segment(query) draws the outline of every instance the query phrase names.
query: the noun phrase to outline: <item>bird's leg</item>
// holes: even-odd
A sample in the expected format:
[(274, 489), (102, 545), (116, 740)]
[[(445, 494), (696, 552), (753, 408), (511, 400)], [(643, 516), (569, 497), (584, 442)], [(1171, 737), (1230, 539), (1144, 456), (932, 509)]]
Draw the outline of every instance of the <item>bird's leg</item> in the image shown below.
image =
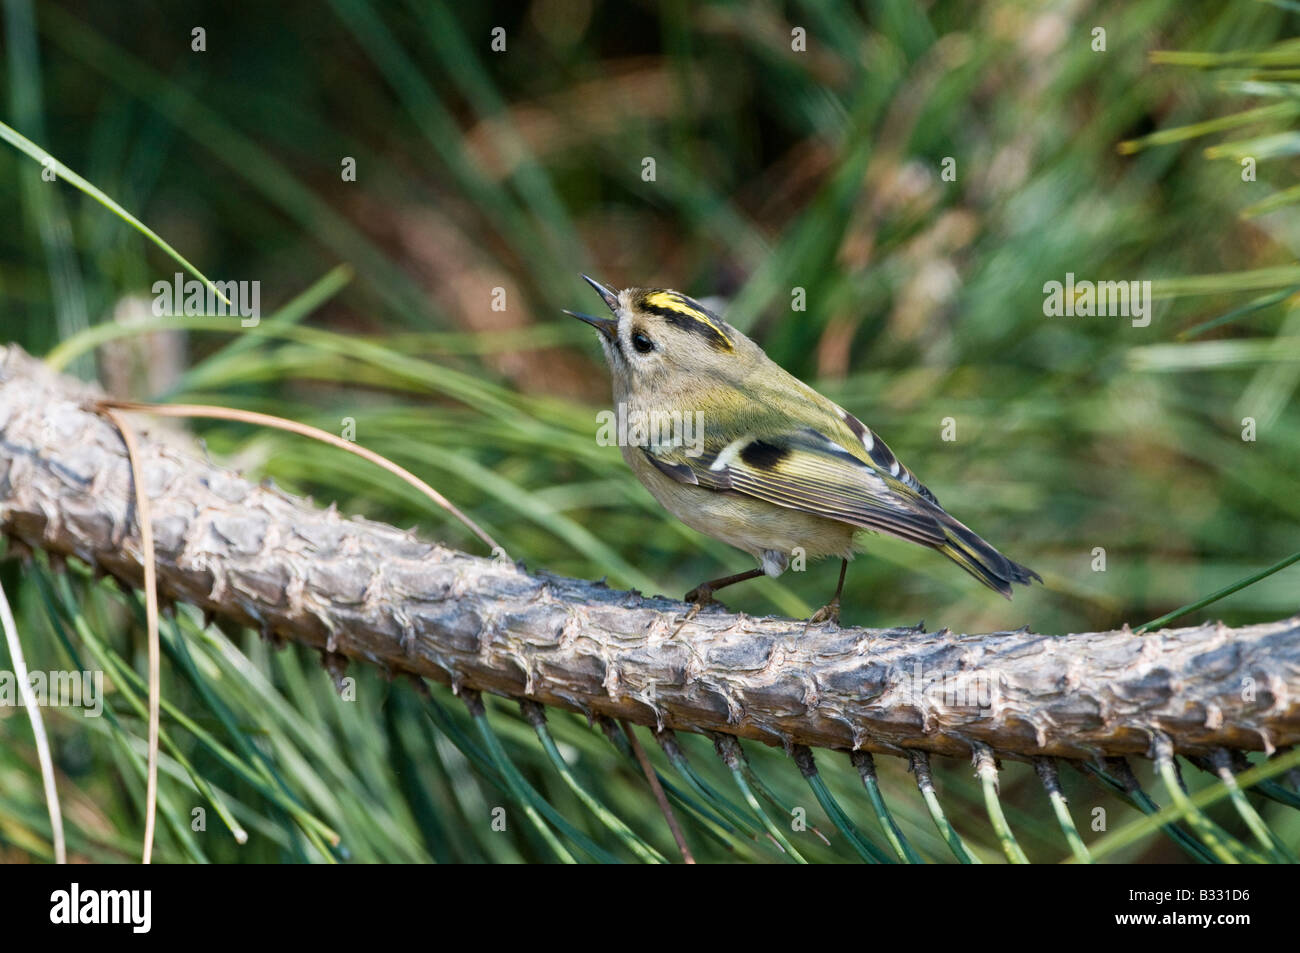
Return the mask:
[(713, 602), (713, 593), (728, 586), (764, 575), (764, 571), (761, 567), (751, 570), (708, 581), (700, 584), (685, 595), (685, 601), (693, 603), (692, 607), (684, 618), (674, 631), (671, 638), (675, 638), (682, 628), (694, 618), (701, 610), (705, 606)]
[(764, 571), (760, 567), (751, 570), (708, 581), (700, 584), (685, 595), (685, 601), (695, 603), (697, 609), (713, 602), (713, 594), (720, 589), (763, 575)]
[(808, 625), (818, 624), (833, 620), (838, 625), (840, 610), (840, 600), (845, 580), (848, 563), (848, 559), (842, 559), (842, 563), (837, 588), (831, 602), (817, 611), (809, 620)]

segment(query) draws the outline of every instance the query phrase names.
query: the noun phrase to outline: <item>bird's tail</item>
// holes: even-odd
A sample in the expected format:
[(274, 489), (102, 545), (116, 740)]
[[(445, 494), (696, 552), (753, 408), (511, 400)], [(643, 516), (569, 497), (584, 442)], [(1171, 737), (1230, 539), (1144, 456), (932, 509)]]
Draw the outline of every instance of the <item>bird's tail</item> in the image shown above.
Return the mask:
[(945, 543), (935, 547), (984, 584), (1010, 599), (1012, 594), (1012, 583), (1029, 584), (1032, 580), (1043, 581), (1037, 573), (1005, 557), (992, 546), (960, 522), (945, 513), (940, 520), (945, 536)]

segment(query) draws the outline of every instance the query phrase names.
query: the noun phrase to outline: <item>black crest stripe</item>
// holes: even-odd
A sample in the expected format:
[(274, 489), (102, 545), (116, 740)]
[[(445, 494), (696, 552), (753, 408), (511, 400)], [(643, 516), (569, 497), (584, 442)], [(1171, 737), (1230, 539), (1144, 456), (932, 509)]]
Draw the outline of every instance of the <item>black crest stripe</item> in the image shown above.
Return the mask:
[(723, 325), (720, 319), (713, 316), (702, 306), (683, 296), (666, 292), (655, 292), (645, 295), (638, 303), (643, 310), (663, 318), (675, 327), (701, 335), (714, 349), (729, 351), (734, 349), (732, 341), (720, 329)]

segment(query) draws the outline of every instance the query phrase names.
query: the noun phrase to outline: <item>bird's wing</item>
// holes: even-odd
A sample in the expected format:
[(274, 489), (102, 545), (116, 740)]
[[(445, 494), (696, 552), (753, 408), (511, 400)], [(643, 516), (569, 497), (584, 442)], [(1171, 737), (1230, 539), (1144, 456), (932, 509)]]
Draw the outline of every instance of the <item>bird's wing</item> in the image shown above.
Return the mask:
[(642, 448), (648, 459), (662, 472), (680, 482), (712, 490), (742, 493), (774, 504), (891, 535), (937, 548), (946, 543), (942, 509), (907, 483), (855, 455), (838, 442), (810, 427), (785, 432), (748, 434), (725, 444), (706, 438), (702, 450), (693, 456), (680, 446), (654, 446)]

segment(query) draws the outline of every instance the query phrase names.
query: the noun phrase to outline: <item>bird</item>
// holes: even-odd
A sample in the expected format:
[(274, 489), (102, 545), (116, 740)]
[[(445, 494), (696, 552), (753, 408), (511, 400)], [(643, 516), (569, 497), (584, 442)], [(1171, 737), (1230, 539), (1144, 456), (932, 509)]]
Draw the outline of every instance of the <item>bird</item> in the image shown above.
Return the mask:
[[(772, 361), (758, 344), (694, 298), (668, 288), (613, 288), (582, 274), (603, 300), (612, 318), (564, 310), (597, 330), (611, 376), (613, 398), (620, 412), (644, 425), (626, 429), (634, 439), (619, 440), (621, 454), (639, 481), (661, 505), (686, 525), (754, 556), (758, 567), (700, 583), (684, 596), (697, 612), (723, 588), (763, 575), (779, 577), (796, 557), (841, 559), (839, 580), (832, 600), (813, 615), (809, 623), (838, 622), (847, 567), (862, 531), (886, 534), (939, 551), (987, 587), (1011, 599), (1012, 585), (1043, 581), (1036, 572), (1008, 558), (950, 514), (871, 428)], [(680, 428), (676, 434), (643, 423), (656, 420)]]

